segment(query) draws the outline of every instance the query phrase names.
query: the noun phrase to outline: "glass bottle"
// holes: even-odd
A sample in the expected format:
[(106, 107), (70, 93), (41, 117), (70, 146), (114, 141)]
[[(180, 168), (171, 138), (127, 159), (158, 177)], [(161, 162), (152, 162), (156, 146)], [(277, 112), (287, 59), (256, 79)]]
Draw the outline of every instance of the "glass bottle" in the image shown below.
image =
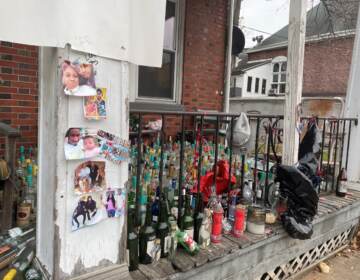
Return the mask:
[(194, 217), (194, 237), (193, 239), (197, 242), (199, 242), (199, 236), (200, 228), (202, 224), (204, 217), (204, 212), (203, 214), (204, 206), (202, 196), (201, 194), (198, 196), (199, 198), (196, 204), (196, 211)]
[(169, 252), (169, 250), (171, 243), (171, 238), (169, 230), (167, 212), (165, 202), (161, 198), (159, 205), (160, 203), (160, 208), (159, 221), (157, 225), (157, 230), (156, 234), (158, 239), (160, 239), (161, 251), (161, 257), (167, 257)]
[(347, 182), (347, 178), (346, 169), (344, 168), (342, 168), (338, 176), (338, 180), (336, 188), (336, 195), (340, 197), (345, 197), (347, 192), (347, 188), (346, 186)]
[(182, 219), (183, 231), (185, 231), (192, 239), (194, 235), (194, 220), (192, 216), (190, 202), (190, 195), (186, 195), (185, 198), (185, 211), (183, 217), (182, 215)]
[(138, 257), (138, 236), (135, 230), (134, 226), (135, 214), (135, 210), (133, 206), (129, 208), (128, 219), (128, 232), (127, 245), (129, 265), (129, 270), (132, 271), (137, 269), (139, 260)]
[(140, 263), (144, 264), (148, 264), (153, 262), (155, 256), (154, 255), (154, 250), (153, 250), (155, 245), (156, 233), (153, 227), (152, 226), (152, 221), (151, 206), (149, 202), (147, 205), (146, 213), (146, 217), (144, 226), (141, 227), (139, 234), (139, 259)]

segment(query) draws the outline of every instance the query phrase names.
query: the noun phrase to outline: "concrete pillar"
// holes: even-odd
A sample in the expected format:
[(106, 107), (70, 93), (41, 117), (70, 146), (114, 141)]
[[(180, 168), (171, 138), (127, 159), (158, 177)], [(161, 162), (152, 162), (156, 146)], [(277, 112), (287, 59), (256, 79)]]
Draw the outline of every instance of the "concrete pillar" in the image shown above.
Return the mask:
[[(112, 279), (116, 275), (115, 280), (129, 273), (125, 262), (126, 246), (126, 234), (125, 217), (106, 219), (97, 224), (74, 231), (71, 230), (72, 215), (79, 198), (73, 191), (74, 168), (85, 160), (66, 161), (64, 154), (64, 137), (68, 128), (73, 127), (99, 128), (120, 136), (124, 139), (128, 139), (128, 113), (129, 77), (128, 64), (124, 62), (98, 57), (96, 81), (97, 87), (107, 88), (108, 99), (107, 120), (93, 121), (86, 120), (83, 115), (83, 97), (67, 96), (62, 92), (60, 65), (63, 59), (75, 60), (79, 58), (85, 59), (85, 54), (65, 49), (48, 48), (42, 47), (40, 53), (40, 78), (39, 143), (39, 179), (38, 202), (37, 241), (37, 258), (42, 265), (54, 279)], [(106, 175), (107, 185), (113, 187), (124, 187), (128, 175), (126, 161), (119, 165), (106, 160)]]

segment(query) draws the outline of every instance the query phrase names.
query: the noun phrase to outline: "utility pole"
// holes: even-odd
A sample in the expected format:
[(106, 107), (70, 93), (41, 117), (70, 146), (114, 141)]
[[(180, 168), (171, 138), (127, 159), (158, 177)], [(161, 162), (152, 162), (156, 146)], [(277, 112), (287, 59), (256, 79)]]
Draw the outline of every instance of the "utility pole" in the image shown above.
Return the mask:
[(297, 162), (298, 158), (299, 139), (297, 131), (297, 125), (300, 119), (300, 110), (302, 93), (303, 77), (304, 54), (306, 25), (306, 10), (307, 0), (291, 0), (290, 5), (289, 21), (288, 40), (287, 80), (287, 88), (285, 98), (284, 127), (284, 139), (282, 157), (283, 155), (283, 164), (292, 165)]

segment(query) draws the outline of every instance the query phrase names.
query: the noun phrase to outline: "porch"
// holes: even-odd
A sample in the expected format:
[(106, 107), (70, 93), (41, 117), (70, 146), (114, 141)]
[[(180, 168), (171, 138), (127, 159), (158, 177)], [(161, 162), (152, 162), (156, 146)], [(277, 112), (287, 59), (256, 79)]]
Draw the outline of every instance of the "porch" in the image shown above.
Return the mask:
[(360, 192), (352, 189), (345, 198), (340, 198), (333, 195), (323, 195), (320, 200), (318, 213), (313, 223), (314, 227), (314, 233), (311, 239), (303, 241), (290, 238), (280, 223), (266, 226), (266, 235), (260, 236), (245, 232), (242, 238), (235, 238), (230, 235), (224, 235), (220, 244), (211, 244), (209, 248), (203, 249), (195, 256), (190, 256), (182, 250), (178, 250), (173, 260), (163, 259), (150, 265), (140, 265), (138, 270), (130, 273), (133, 279), (254, 279), (269, 280), (286, 279), (315, 265), (322, 260), (327, 258), (347, 246), (358, 228), (360, 213)]
[[(279, 222), (272, 225), (266, 225), (265, 235), (255, 235), (246, 231), (239, 239), (225, 233), (220, 244), (212, 243), (207, 249), (201, 249), (196, 256), (191, 256), (178, 246), (176, 253), (172, 258), (162, 259), (149, 265), (140, 264), (138, 270), (130, 272), (132, 279), (256, 279), (267, 280), (286, 279), (301, 272), (345, 247), (357, 230), (360, 216), (360, 193), (357, 184), (349, 184), (349, 191), (346, 197), (340, 198), (334, 195), (339, 172), (342, 167), (347, 167), (350, 148), (349, 140), (352, 127), (357, 124), (355, 119), (334, 119), (321, 118), (317, 120), (322, 136), (320, 162), (321, 176), (323, 181), (319, 188), (320, 196), (317, 214), (313, 222), (314, 232), (311, 239), (303, 241), (290, 238)], [(231, 128), (238, 115), (234, 114), (202, 113), (188, 113), (132, 112), (138, 117), (137, 130), (130, 132), (131, 138), (136, 138), (135, 142), (140, 148), (145, 140), (137, 141), (145, 136), (149, 145), (156, 137), (160, 144), (160, 169), (163, 165), (163, 155), (168, 136), (175, 133), (168, 128), (170, 117), (177, 119), (178, 137), (180, 163), (178, 167), (179, 190), (188, 183), (183, 181), (185, 154), (187, 134), (203, 137), (214, 137), (214, 167), (220, 158), (219, 143), (223, 143), (220, 128)], [(259, 189), (261, 184), (264, 184), (264, 195), (259, 199), (254, 196), (254, 202), (260, 203), (269, 208), (269, 203), (273, 200), (269, 196), (269, 189), (273, 183), (270, 177), (272, 177), (271, 165), (281, 159), (282, 116), (250, 115), (251, 137), (243, 156), (247, 158), (241, 165), (240, 183), (250, 179), (254, 181), (253, 188), (254, 195)], [(140, 152), (137, 156), (137, 178), (136, 192), (139, 197), (141, 193), (142, 158), (146, 156)], [(146, 129), (144, 124), (157, 119), (162, 119), (162, 130)], [(229, 151), (224, 157), (230, 162), (234, 161), (234, 151), (231, 140), (227, 144)], [(245, 174), (245, 163), (248, 159), (252, 162), (250, 176)], [(159, 176), (159, 186), (162, 191), (166, 190), (165, 179)], [(203, 145), (201, 140), (195, 147), (201, 157)], [(260, 179), (259, 173), (265, 173), (264, 179)], [(165, 174), (166, 170), (161, 169), (159, 174)], [(229, 174), (236, 172), (230, 167)], [(201, 170), (201, 159), (197, 166)], [(171, 123), (176, 127), (172, 118)]]

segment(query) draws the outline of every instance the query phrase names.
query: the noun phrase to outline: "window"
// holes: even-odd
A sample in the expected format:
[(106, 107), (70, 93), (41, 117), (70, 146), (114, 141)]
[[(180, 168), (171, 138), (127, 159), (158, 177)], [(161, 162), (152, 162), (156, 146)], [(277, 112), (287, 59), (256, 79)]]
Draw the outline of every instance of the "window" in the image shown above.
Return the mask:
[(252, 86), (252, 77), (250, 76), (248, 77), (247, 86), (247, 92), (251, 92)]
[(180, 103), (182, 56), (182, 50), (181, 43), (183, 35), (183, 4), (179, 4), (183, 1), (175, 0), (168, 0), (166, 4), (165, 24), (163, 50), (162, 68), (140, 66), (136, 68), (134, 65), (133, 76), (135, 79), (135, 88), (133, 89), (134, 95), (133, 100), (142, 101), (157, 101), (163, 103)]
[(285, 94), (286, 88), (286, 74), (287, 66), (286, 57), (278, 57), (273, 59), (273, 73), (272, 79), (271, 88), (275, 94)]
[(259, 91), (259, 87), (260, 79), (258, 78), (256, 78), (255, 83), (255, 93), (258, 93)]
[(266, 79), (262, 79), (262, 87), (261, 94), (265, 95), (266, 91)]

